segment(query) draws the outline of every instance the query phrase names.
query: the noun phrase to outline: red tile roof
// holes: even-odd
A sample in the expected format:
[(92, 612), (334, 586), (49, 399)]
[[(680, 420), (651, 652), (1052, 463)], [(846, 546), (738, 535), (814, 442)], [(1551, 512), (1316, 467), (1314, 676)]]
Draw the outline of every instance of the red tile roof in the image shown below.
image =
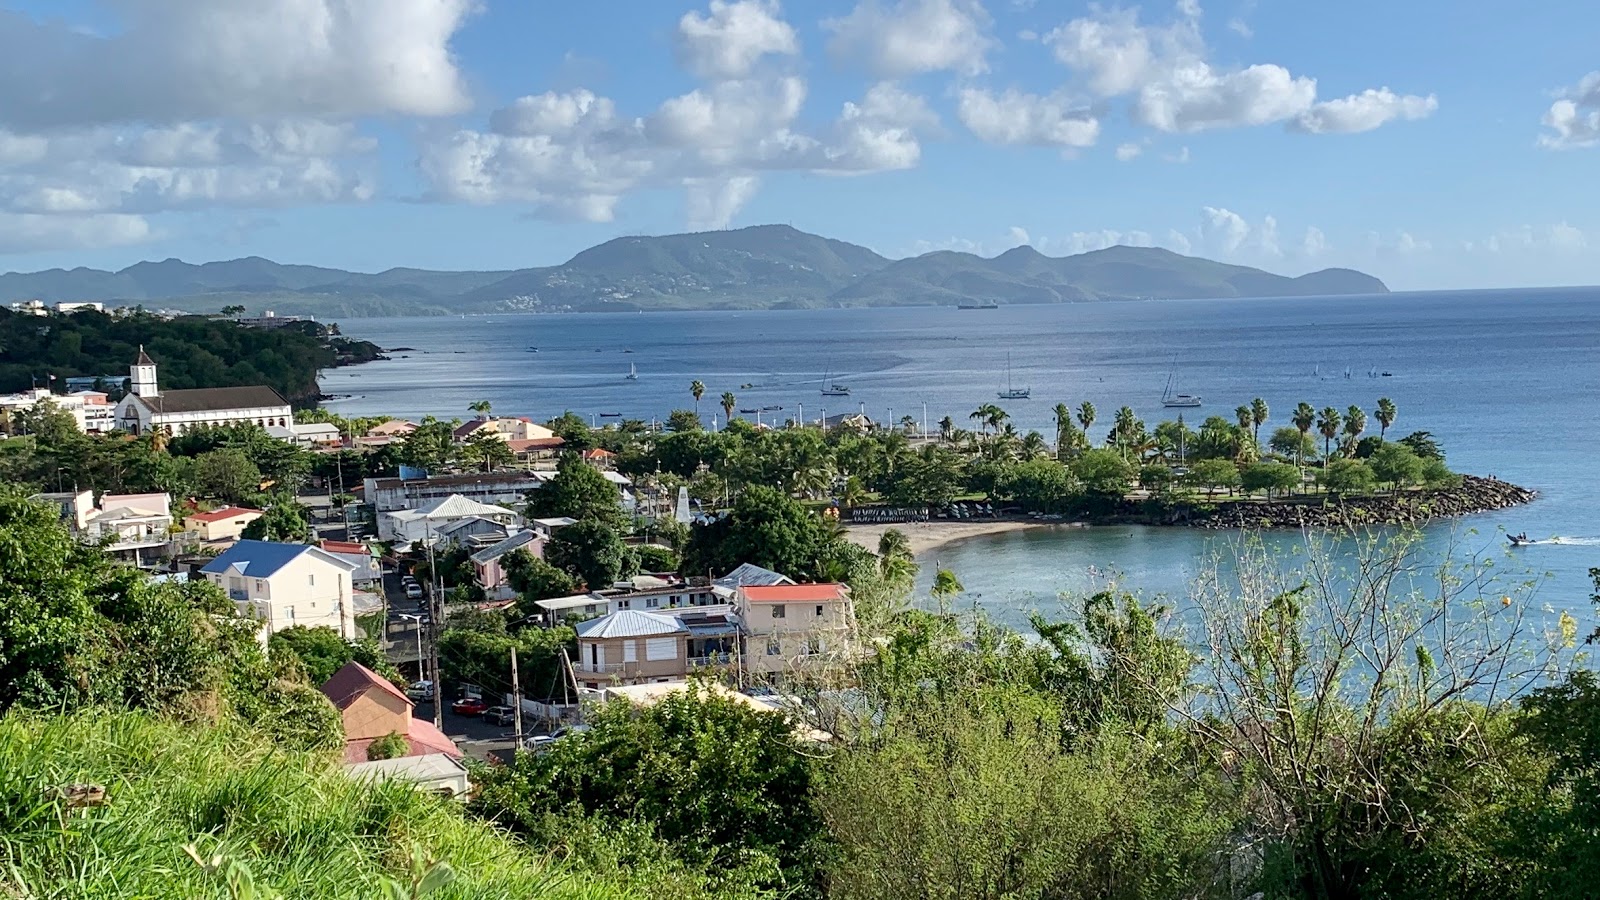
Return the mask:
[(524, 452), (529, 450), (546, 449), (553, 449), (564, 445), (564, 439), (560, 437), (525, 439), (509, 440), (507, 443), (513, 452)]
[(614, 457), (616, 454), (603, 448), (594, 448), (586, 451), (582, 454), (582, 459), (602, 459)]
[(262, 510), (234, 506), (230, 506), (213, 511), (190, 514), (187, 519), (208, 523), (222, 521), (244, 515), (262, 515)]
[(793, 602), (837, 601), (844, 598), (846, 589), (843, 585), (834, 583), (757, 586), (746, 586), (739, 589), (750, 602), (772, 602), (776, 603)]
[(356, 699), (370, 689), (376, 688), (401, 699), (410, 708), (411, 702), (402, 691), (391, 682), (359, 663), (352, 661), (335, 673), (320, 689), (342, 712)]
[(358, 542), (338, 541), (323, 538), (320, 542), (320, 548), (328, 552), (364, 556), (369, 555), (369, 551), (366, 545)]
[[(413, 717), (409, 721), (409, 731), (404, 736), (409, 748), (405, 756), (418, 756), (441, 753), (458, 758), (463, 756), (461, 750), (443, 733), (429, 721)], [(368, 763), (368, 748), (377, 739), (358, 739), (346, 741), (345, 759), (347, 763)]]

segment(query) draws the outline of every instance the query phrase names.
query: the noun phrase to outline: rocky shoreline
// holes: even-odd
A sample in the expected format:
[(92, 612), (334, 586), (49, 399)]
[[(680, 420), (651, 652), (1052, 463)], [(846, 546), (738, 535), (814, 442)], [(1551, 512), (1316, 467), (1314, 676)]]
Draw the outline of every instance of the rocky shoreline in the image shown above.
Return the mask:
[(1417, 526), (1440, 519), (1461, 517), (1523, 505), (1535, 499), (1536, 492), (1507, 482), (1467, 475), (1456, 487), (1412, 490), (1392, 495), (1378, 495), (1355, 498), (1303, 497), (1273, 501), (1221, 499), (1209, 508), (1189, 506), (1171, 509), (1150, 524), (1225, 529), (1334, 528), (1375, 525)]

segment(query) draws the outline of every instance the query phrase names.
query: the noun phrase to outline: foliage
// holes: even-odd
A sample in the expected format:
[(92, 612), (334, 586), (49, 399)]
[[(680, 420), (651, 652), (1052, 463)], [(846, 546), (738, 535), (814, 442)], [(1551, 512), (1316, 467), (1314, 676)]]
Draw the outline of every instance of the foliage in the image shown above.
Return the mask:
[(357, 662), (401, 687), (407, 683), (374, 639), (348, 640), (343, 638), (330, 626), (294, 626), (273, 633), (268, 642), (270, 660), (281, 666), (292, 662), (302, 666), (307, 679), (312, 685), (322, 685), (336, 672), (351, 662)]
[(1284, 463), (1270, 462), (1261, 462), (1246, 466), (1240, 473), (1240, 486), (1248, 493), (1264, 491), (1270, 498), (1275, 491), (1282, 495), (1301, 486), (1301, 478), (1299, 470), (1293, 466)]
[(1297, 428), (1283, 427), (1275, 430), (1270, 437), (1268, 445), (1271, 451), (1287, 458), (1294, 459), (1297, 463), (1315, 454), (1315, 442), (1310, 436)]
[(601, 523), (616, 530), (626, 526), (626, 518), (620, 503), (620, 490), (597, 469), (573, 454), (567, 454), (559, 463), (556, 476), (529, 496), (528, 514), (530, 518), (570, 517), (583, 522)]
[(505, 438), (496, 433), (484, 430), (475, 432), (469, 435), (456, 452), (460, 459), (469, 465), (481, 467), (484, 472), (491, 472), (498, 466), (507, 466), (515, 463), (515, 456)]
[(639, 570), (647, 572), (677, 572), (680, 564), (680, 557), (669, 548), (654, 544), (643, 544), (633, 548)]
[[(137, 713), (96, 710), (64, 716), (11, 715), (0, 720), (0, 868), (7, 893), (31, 897), (173, 898), (207, 900), (229, 895), (219, 871), (225, 861), (233, 883), (251, 885), (251, 896), (348, 900), (424, 896), (413, 889), (396, 893), (390, 885), (417, 884), (415, 858), (443, 864), (456, 876), (426, 893), (426, 900), (502, 897), (560, 900), (636, 897), (650, 886), (613, 873), (599, 878), (527, 854), (502, 832), (464, 817), (455, 803), (434, 798), (402, 782), (368, 782), (349, 778), (339, 761), (286, 748), (243, 728), (162, 722)], [(67, 778), (109, 786), (109, 803), (69, 815), (52, 788)]]
[(686, 410), (674, 410), (669, 413), (665, 424), (668, 430), (677, 433), (699, 431), (703, 429), (703, 425), (696, 411)]
[(1440, 443), (1429, 432), (1419, 431), (1400, 439), (1399, 443), (1403, 444), (1408, 447), (1418, 456), (1424, 459), (1434, 459), (1442, 461), (1446, 458)]
[(576, 654), (575, 634), (571, 628), (525, 628), (513, 634), (507, 633), (502, 626), (499, 630), (459, 627), (452, 616), (450, 627), (440, 635), (438, 642), (442, 679), (447, 684), (473, 684), (484, 688), (486, 694), (507, 694), (511, 692), (510, 665), (511, 648), (515, 645), (518, 655), (519, 674), (525, 698), (542, 700), (561, 697), (568, 682), (561, 658), (561, 653)]
[(225, 448), (201, 454), (194, 459), (194, 478), (196, 487), (202, 496), (213, 497), (227, 504), (246, 505), (256, 502), (260, 495), (263, 476), (260, 470), (241, 449)]
[(1227, 458), (1210, 458), (1197, 460), (1190, 468), (1187, 481), (1205, 487), (1210, 491), (1225, 489), (1231, 492), (1241, 484), (1240, 468)]
[(1072, 465), (1072, 470), (1087, 491), (1103, 498), (1120, 498), (1126, 494), (1131, 486), (1133, 470), (1121, 453), (1108, 449), (1090, 449), (1079, 455)]
[(641, 709), (619, 700), (593, 711), (590, 731), (559, 740), (544, 754), (519, 754), (514, 765), (485, 771), (473, 809), (542, 843), (559, 842), (564, 821), (554, 813), (580, 814), (615, 823), (641, 822), (682, 857), (708, 870), (756, 869), (772, 889), (800, 890), (817, 884), (824, 832), (811, 803), (814, 773), (786, 716), (753, 708), (692, 685), (689, 690), (668, 695)]
[(358, 362), (377, 358), (380, 348), (365, 341), (353, 341), (325, 333), (313, 322), (274, 328), (249, 328), (226, 321), (194, 316), (167, 319), (143, 312), (116, 316), (87, 310), (41, 319), (0, 308), (0, 334), (7, 336), (0, 360), (0, 393), (23, 390), (44, 371), (62, 377), (112, 375), (114, 389), (120, 389), (141, 344), (157, 362), (162, 389), (223, 387), (266, 384), (293, 402), (311, 401), (320, 396), (317, 373), (345, 361)]
[(401, 757), (410, 752), (410, 747), (405, 737), (396, 732), (391, 732), (373, 741), (367, 748), (367, 757), (369, 761), (375, 761)]
[(1080, 488), (1070, 469), (1055, 460), (1042, 458), (1019, 463), (1006, 470), (997, 487), (999, 493), (1011, 497), (1026, 509), (1048, 512), (1058, 512), (1067, 508), (1076, 500)]
[(636, 573), (638, 564), (636, 556), (611, 527), (599, 521), (586, 520), (561, 528), (546, 545), (545, 557), (550, 564), (564, 571), (592, 590), (608, 589), (613, 583)]
[(1328, 463), (1324, 469), (1318, 473), (1318, 481), (1332, 494), (1343, 495), (1371, 493), (1376, 484), (1376, 478), (1371, 468), (1364, 462), (1348, 459), (1337, 459)]
[(501, 564), (509, 583), (518, 594), (517, 609), (523, 615), (534, 615), (542, 611), (532, 604), (539, 600), (569, 595), (577, 590), (577, 581), (564, 571), (520, 548), (509, 553), (502, 559)]
[(304, 508), (288, 497), (280, 497), (263, 511), (262, 515), (246, 525), (241, 535), (246, 539), (295, 543), (304, 543), (312, 532), (304, 514)]
[(745, 490), (727, 515), (713, 522), (692, 527), (683, 555), (683, 570), (697, 574), (710, 572), (719, 575), (747, 562), (783, 573), (797, 580), (825, 580), (833, 562), (842, 561), (849, 552), (846, 541), (827, 522), (798, 502), (773, 488), (751, 487)]
[(1386, 442), (1376, 449), (1367, 461), (1377, 482), (1387, 484), (1396, 489), (1404, 488), (1422, 481), (1424, 473), (1424, 462), (1409, 446), (1399, 443), (1390, 443)]

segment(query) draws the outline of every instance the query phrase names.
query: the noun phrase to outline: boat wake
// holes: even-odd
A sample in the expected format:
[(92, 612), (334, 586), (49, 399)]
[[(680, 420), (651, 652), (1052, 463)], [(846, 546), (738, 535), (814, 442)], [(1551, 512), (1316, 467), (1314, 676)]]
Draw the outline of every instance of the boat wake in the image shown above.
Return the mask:
[(1558, 545), (1585, 546), (1600, 546), (1600, 537), (1553, 537), (1536, 543)]

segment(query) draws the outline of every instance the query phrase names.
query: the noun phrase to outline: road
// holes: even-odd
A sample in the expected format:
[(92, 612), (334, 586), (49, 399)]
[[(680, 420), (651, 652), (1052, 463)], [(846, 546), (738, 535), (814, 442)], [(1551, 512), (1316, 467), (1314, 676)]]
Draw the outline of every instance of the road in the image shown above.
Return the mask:
[[(486, 761), (493, 757), (503, 762), (510, 762), (513, 755), (514, 741), (514, 730), (512, 726), (501, 726), (492, 724), (477, 716), (470, 717), (456, 715), (446, 706), (443, 717), (443, 730), (469, 757)], [(434, 713), (433, 703), (419, 702), (414, 706), (414, 717), (432, 721)], [(539, 722), (532, 717), (526, 717), (524, 721), (524, 737), (546, 733)]]

